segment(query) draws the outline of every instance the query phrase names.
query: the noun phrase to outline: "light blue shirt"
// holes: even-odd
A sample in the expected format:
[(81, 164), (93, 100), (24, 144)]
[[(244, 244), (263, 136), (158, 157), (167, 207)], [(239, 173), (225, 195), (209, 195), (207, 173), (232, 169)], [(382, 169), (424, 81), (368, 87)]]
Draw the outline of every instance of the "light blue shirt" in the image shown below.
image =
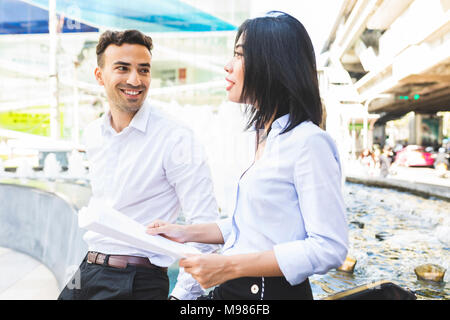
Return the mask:
[(272, 125), (262, 157), (253, 164), (242, 176), (238, 184), (235, 210), (232, 217), (217, 222), (225, 240), (222, 254), (229, 255), (250, 253), (273, 250), (282, 273), (291, 285), (299, 284), (312, 274), (323, 274), (334, 268), (338, 267), (345, 261), (348, 245), (348, 233), (344, 202), (341, 190), (342, 183), (340, 162), (337, 149), (331, 137), (327, 133), (311, 122), (303, 122), (285, 134), (279, 134), (288, 123), (289, 114), (277, 119)]

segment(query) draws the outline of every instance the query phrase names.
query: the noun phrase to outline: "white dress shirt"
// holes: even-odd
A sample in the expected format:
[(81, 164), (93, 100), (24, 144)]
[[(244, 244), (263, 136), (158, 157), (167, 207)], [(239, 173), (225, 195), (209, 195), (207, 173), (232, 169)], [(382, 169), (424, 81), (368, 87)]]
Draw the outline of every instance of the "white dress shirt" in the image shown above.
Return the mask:
[(250, 253), (273, 250), (282, 273), (291, 285), (299, 284), (312, 274), (324, 274), (332, 268), (340, 266), (346, 258), (348, 243), (348, 234), (343, 197), (341, 191), (341, 168), (338, 154), (335, 144), (329, 135), (311, 122), (303, 122), (285, 134), (279, 134), (289, 121), (289, 114), (279, 118), (273, 123), (262, 156), (242, 176), (238, 184), (235, 210), (232, 217), (217, 222), (226, 242), (222, 252), (227, 255)]
[[(213, 194), (213, 185), (203, 149), (195, 139), (191, 130), (175, 121), (145, 102), (127, 127), (118, 133), (111, 127), (111, 118), (110, 111), (86, 127), (84, 138), (90, 167), (89, 171), (93, 197), (101, 199), (114, 208), (145, 226), (158, 218), (175, 224), (181, 209), (187, 224), (211, 222), (218, 219), (218, 207)], [(143, 256), (148, 257), (153, 264), (164, 267), (168, 267), (175, 262), (173, 258), (136, 248), (122, 242), (88, 230), (84, 236), (90, 250), (109, 254)], [(172, 295), (180, 299), (193, 299), (205, 292), (191, 276), (181, 269)], [(218, 246), (195, 244), (203, 252), (212, 252)]]

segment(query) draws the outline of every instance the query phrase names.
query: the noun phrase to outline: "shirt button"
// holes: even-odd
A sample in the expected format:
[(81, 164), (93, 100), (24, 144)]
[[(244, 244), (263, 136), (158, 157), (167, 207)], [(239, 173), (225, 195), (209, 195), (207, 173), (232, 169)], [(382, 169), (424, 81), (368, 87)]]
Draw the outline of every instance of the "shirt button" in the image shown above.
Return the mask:
[(258, 285), (254, 284), (253, 286), (252, 284), (251, 291), (253, 294), (257, 294), (259, 290), (259, 289)]

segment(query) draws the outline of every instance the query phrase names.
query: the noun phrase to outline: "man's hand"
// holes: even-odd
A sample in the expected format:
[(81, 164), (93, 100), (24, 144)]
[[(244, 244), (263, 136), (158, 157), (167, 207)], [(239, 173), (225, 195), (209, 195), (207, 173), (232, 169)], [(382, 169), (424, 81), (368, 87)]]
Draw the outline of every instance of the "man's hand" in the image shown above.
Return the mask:
[(199, 255), (190, 255), (186, 258), (180, 259), (179, 266), (184, 268), (186, 272), (192, 275), (194, 279), (198, 281), (201, 286), (206, 289), (229, 280), (235, 278), (233, 266), (230, 262), (230, 257), (217, 254), (203, 254)]
[(173, 241), (184, 243), (188, 241), (188, 237), (187, 226), (183, 225), (173, 224), (160, 220), (156, 220), (148, 225), (146, 232), (151, 235), (159, 235)]

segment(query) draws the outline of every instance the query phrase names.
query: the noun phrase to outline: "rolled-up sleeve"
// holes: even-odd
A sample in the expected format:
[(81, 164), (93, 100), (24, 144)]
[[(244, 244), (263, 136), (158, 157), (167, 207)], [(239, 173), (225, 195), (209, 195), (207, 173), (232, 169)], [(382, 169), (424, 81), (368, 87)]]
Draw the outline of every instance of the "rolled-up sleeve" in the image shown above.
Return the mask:
[(227, 239), (231, 233), (232, 225), (232, 217), (228, 217), (228, 218), (217, 220), (216, 222), (221, 232), (225, 243)]
[(299, 158), (294, 167), (294, 183), (298, 198), (298, 202), (306, 233), (306, 238), (279, 244), (274, 246), (275, 255), (280, 268), (287, 280), (292, 285), (299, 284), (312, 274), (323, 274), (334, 268), (339, 267), (345, 259), (348, 247), (348, 232), (345, 214), (345, 206), (342, 194), (341, 168), (337, 151), (334, 144), (328, 135), (320, 133), (308, 137), (301, 147), (301, 152)]

